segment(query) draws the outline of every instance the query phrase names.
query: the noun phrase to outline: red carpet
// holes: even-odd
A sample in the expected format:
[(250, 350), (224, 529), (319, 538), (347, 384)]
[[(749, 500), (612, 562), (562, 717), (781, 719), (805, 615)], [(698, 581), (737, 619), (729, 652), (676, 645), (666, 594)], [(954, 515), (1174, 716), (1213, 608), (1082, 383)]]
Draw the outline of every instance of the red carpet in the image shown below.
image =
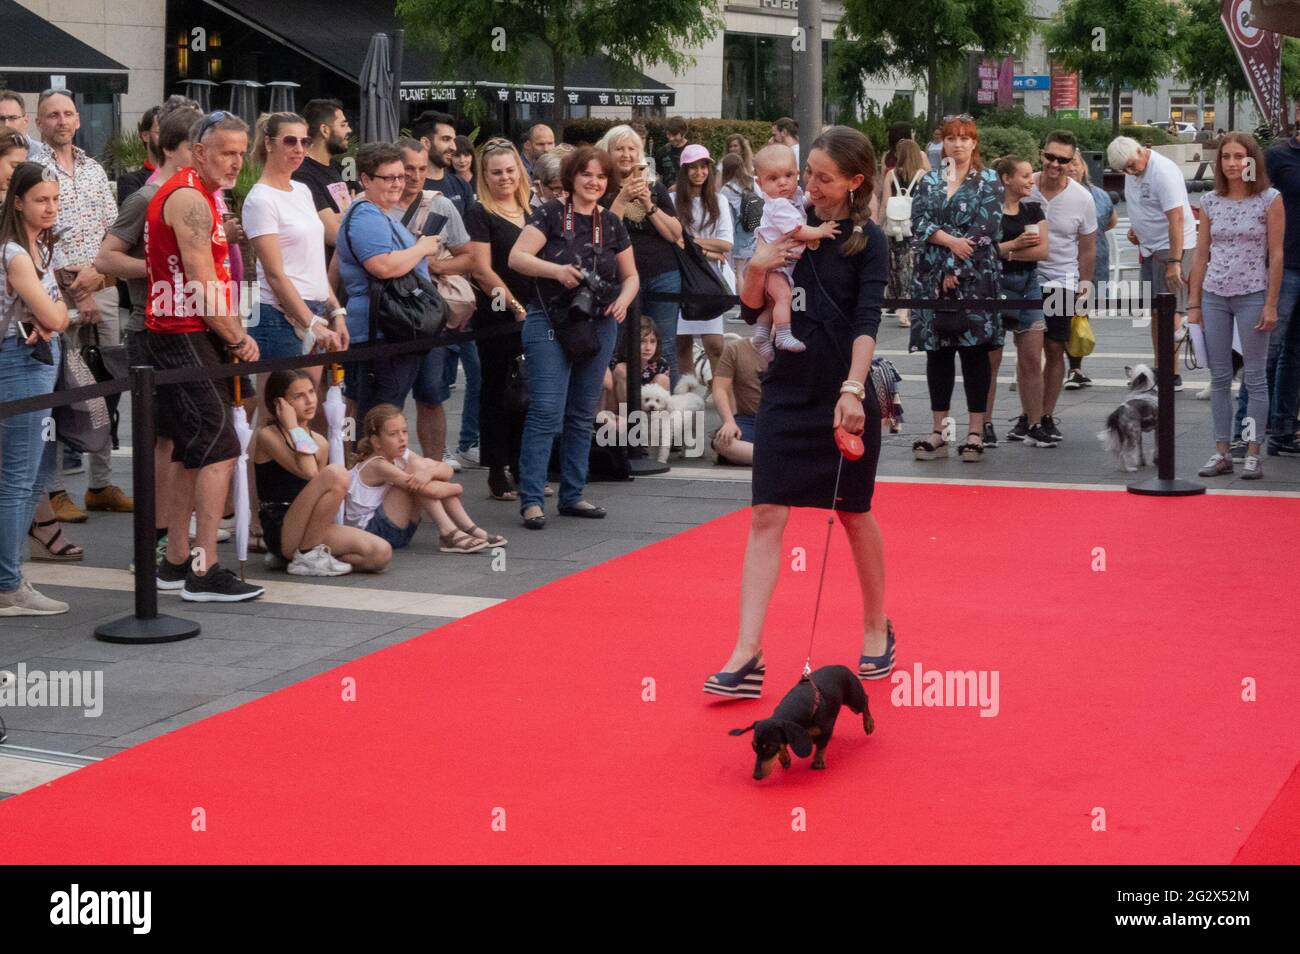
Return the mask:
[[(768, 620), (768, 692), (760, 702), (710, 702), (700, 684), (731, 651), (748, 512), (736, 513), (136, 748), (0, 805), (5, 862), (560, 862), (1213, 863), (1296, 860), (1300, 793), (1292, 773), (1300, 757), (1295, 631), (1271, 607), (1289, 607), (1299, 555), (1300, 500), (1233, 497), (1158, 500), (1119, 493), (883, 484), (876, 496), (888, 557), (888, 610), (897, 627), (899, 670), (997, 670), (1000, 711), (891, 706), (891, 684), (868, 687), (878, 730), (869, 738), (846, 712), (820, 773), (804, 760), (760, 783), (752, 780), (749, 738), (729, 738), (726, 730), (768, 715), (802, 666), (825, 523), (819, 511), (795, 511), (785, 545), (809, 551), (807, 572), (784, 569)], [(857, 662), (860, 604), (846, 543), (837, 528), (814, 665)], [(1267, 561), (1241, 558), (1242, 540), (1267, 539)], [(342, 678), (356, 679), (356, 702), (341, 701)], [(1255, 680), (1259, 701), (1242, 701), (1243, 679)], [(206, 832), (190, 828), (195, 807), (206, 812)], [(656, 701), (642, 701), (646, 678), (655, 680)], [(1093, 570), (1096, 546), (1105, 549), (1105, 572)], [(1094, 830), (1094, 810), (1104, 811), (1105, 831)]]

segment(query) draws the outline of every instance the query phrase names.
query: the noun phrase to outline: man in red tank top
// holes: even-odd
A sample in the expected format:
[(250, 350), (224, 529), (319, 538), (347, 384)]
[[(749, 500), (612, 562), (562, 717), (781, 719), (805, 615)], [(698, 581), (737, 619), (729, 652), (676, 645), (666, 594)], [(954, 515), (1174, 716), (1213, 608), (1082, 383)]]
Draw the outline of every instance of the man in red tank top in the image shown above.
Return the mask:
[[(145, 231), (145, 256), (150, 292), (146, 307), (146, 346), (159, 370), (220, 365), (227, 360), (256, 361), (260, 353), (232, 305), (228, 247), (215, 197), (217, 190), (234, 186), (248, 146), (248, 127), (239, 117), (219, 110), (198, 121), (191, 135), (192, 165), (181, 169), (160, 186), (147, 208)], [(168, 549), (158, 568), (158, 588), (178, 591), (188, 601), (240, 602), (260, 597), (264, 589), (244, 583), (217, 562), (217, 533), (240, 448), (230, 415), (231, 393), (229, 379), (194, 381), (159, 387), (157, 415), (160, 436), (172, 440), (172, 459), (184, 468), (160, 505), (167, 509)], [(197, 553), (192, 560), (188, 542), (191, 512), (197, 520)]]

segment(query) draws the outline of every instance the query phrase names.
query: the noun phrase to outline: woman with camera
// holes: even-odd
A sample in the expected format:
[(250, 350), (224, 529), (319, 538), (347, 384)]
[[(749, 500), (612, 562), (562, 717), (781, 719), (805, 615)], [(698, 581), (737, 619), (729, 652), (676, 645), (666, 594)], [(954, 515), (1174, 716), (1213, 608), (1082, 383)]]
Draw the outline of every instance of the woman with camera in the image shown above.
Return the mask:
[[(871, 144), (859, 131), (835, 125), (821, 134), (805, 152), (809, 226), (835, 221), (839, 231), (797, 257), (794, 284), (808, 291), (807, 307), (792, 312), (793, 332), (808, 348), (802, 352), (779, 351), (764, 376), (753, 446), (752, 515), (741, 580), (739, 633), (732, 653), (723, 668), (705, 681), (704, 692), (732, 698), (757, 698), (765, 675), (762, 645), (764, 622), (783, 562), (783, 535), (792, 507), (826, 508), (839, 487), (834, 510), (848, 537), (862, 599), (863, 614), (857, 672), (866, 681), (887, 677), (894, 665), (895, 636), (884, 612), (884, 552), (880, 531), (871, 509), (880, 442), (881, 412), (869, 378), (890, 256), (883, 231), (870, 220), (876, 163)], [(763, 309), (766, 273), (796, 260), (795, 242), (789, 238), (759, 247), (750, 262), (741, 292), (742, 315), (751, 323)], [(841, 459), (834, 429), (861, 436), (863, 454), (856, 460)], [(819, 655), (832, 652), (819, 642)]]
[(529, 369), (530, 400), (520, 455), (520, 504), (525, 528), (542, 529), (545, 525), (543, 491), (552, 442), (561, 431), (559, 513), (570, 516), (602, 519), (607, 511), (583, 500), (594, 419), (618, 329), (640, 287), (629, 235), (615, 214), (600, 207), (599, 200), (619, 180), (609, 153), (586, 145), (567, 156), (560, 173), (567, 200), (550, 200), (533, 214), (510, 253), (508, 267), (535, 280), (535, 296), (528, 306), (521, 339)]
[[(25, 161), (14, 168), (0, 215), (0, 403), (52, 393), (56, 384), (60, 343), (56, 335), (68, 326), (68, 311), (61, 298), (51, 262), (54, 250), (53, 231), (59, 211), (59, 183), (45, 180), (43, 165)], [(42, 595), (21, 577), (22, 549), (35, 509), (35, 488), (46, 443), (44, 423), (48, 412), (37, 410), (0, 420), (0, 616), (54, 615), (68, 612), (69, 605)]]
[[(662, 181), (650, 178), (642, 140), (630, 126), (620, 125), (610, 129), (596, 146), (612, 156), (618, 175), (618, 183), (602, 201), (616, 217), (622, 219), (631, 241), (638, 276), (645, 292), (681, 293), (681, 277), (675, 246), (681, 241), (684, 226), (676, 217), (672, 196)], [(680, 303), (673, 301), (645, 301), (638, 310), (655, 321), (670, 369), (670, 380), (675, 388), (679, 377), (675, 347)]]

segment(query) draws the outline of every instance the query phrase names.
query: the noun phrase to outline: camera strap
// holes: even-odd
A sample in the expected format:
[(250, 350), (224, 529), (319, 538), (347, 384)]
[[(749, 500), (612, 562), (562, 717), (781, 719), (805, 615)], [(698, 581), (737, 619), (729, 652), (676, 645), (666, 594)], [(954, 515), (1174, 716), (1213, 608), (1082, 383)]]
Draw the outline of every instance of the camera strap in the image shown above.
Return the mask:
[[(572, 244), (577, 235), (574, 226), (575, 213), (571, 201), (566, 201), (563, 223), (563, 233), (570, 246), (572, 252)], [(593, 249), (598, 255), (602, 247), (602, 229), (601, 225), (602, 209), (598, 204), (592, 215), (592, 241)]]

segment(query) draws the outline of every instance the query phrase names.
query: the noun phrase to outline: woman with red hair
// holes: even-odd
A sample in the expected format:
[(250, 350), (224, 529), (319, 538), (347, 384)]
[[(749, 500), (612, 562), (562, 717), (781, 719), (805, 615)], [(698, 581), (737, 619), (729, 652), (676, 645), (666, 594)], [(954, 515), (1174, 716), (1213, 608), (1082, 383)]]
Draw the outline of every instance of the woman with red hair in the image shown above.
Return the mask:
[[(983, 168), (978, 152), (978, 130), (968, 115), (950, 119), (942, 128), (944, 153), (942, 164), (925, 175), (918, 184), (912, 208), (915, 253), (913, 286), (916, 297), (929, 299), (998, 298), (1001, 270), (997, 244), (1001, 225), (1003, 186), (993, 170)], [(995, 310), (952, 312), (918, 309), (913, 317), (909, 350), (927, 352), (927, 378), (935, 427), (928, 440), (914, 442), (913, 453), (919, 461), (949, 456), (945, 431), (955, 379), (955, 362), (960, 355), (969, 416), (968, 434), (958, 450), (963, 461), (974, 462), (983, 458), (983, 427), (990, 381), (989, 346), (996, 341), (999, 317)]]

